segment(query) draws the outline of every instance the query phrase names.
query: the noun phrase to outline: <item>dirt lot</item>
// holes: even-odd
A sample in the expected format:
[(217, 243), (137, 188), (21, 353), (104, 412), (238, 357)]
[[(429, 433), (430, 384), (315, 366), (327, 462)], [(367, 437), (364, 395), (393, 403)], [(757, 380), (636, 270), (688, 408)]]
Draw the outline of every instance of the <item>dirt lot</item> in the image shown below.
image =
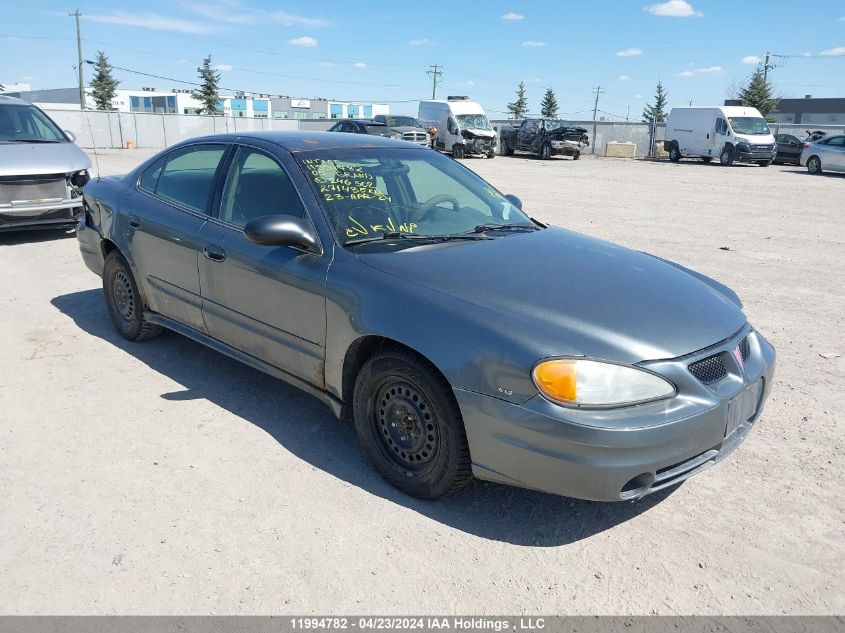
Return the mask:
[[(779, 350), (778, 378), (765, 415), (747, 441), (730, 459), (672, 491), (631, 503), (598, 505), (480, 482), (441, 503), (418, 502), (392, 490), (362, 461), (352, 427), (336, 422), (325, 407), (302, 393), (174, 334), (137, 345), (118, 338), (107, 319), (98, 279), (82, 265), (74, 238), (42, 233), (0, 235), (0, 500), (0, 613), (86, 614), (317, 613), (415, 613), (832, 614), (845, 612), (845, 443), (843, 431), (845, 364), (845, 177), (812, 177), (795, 167), (730, 167), (612, 160), (550, 161), (500, 157), (465, 162), (504, 191), (518, 194), (535, 217), (680, 262), (729, 284), (742, 296), (748, 316)], [(120, 172), (147, 156), (138, 151), (101, 153), (102, 173)]]

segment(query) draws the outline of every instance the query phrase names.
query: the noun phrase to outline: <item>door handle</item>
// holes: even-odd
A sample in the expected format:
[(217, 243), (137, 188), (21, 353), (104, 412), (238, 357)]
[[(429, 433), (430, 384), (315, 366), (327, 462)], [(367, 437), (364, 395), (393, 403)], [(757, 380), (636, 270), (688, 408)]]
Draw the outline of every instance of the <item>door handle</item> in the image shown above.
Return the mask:
[(204, 246), (203, 251), (205, 257), (211, 261), (220, 262), (224, 261), (226, 257), (225, 251), (220, 247), (216, 245), (211, 244)]
[(128, 223), (131, 228), (139, 228), (140, 226), (140, 220), (137, 216), (133, 215), (129, 215), (128, 218)]

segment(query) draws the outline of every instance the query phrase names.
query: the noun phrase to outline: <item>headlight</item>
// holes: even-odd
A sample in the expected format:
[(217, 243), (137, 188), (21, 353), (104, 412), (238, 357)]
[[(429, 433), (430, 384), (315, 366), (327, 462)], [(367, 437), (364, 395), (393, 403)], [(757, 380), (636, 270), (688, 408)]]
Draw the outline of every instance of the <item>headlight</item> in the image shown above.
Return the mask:
[(633, 367), (586, 359), (553, 359), (538, 363), (532, 373), (533, 381), (540, 392), (552, 401), (567, 406), (604, 407), (630, 405), (669, 397), (676, 392), (673, 384), (653, 373)]

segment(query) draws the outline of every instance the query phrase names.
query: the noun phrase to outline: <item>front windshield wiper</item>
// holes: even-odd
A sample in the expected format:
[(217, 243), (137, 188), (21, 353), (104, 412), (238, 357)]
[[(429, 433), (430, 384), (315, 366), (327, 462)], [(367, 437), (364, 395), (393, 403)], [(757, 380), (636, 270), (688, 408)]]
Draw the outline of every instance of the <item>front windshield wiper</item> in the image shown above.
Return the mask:
[(533, 231), (538, 230), (542, 227), (531, 224), (501, 224), (489, 223), (487, 224), (482, 224), (478, 225), (471, 231), (466, 233), (476, 233), (474, 234), (484, 233), (489, 231), (502, 230), (524, 229)]
[(457, 240), (470, 240), (489, 239), (481, 235), (465, 234), (443, 235), (426, 235), (395, 231), (391, 232), (386, 232), (376, 236), (350, 240), (344, 243), (344, 246), (348, 246), (360, 244), (398, 240), (426, 241), (433, 242)]
[(62, 141), (56, 140), (45, 139), (37, 138), (32, 139), (8, 139), (4, 142), (19, 143), (59, 143)]

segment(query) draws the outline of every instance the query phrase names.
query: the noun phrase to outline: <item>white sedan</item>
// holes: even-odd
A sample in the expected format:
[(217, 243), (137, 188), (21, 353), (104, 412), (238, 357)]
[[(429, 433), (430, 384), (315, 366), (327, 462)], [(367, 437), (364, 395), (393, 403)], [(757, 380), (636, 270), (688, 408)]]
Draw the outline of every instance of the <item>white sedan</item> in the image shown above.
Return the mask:
[(845, 172), (845, 134), (825, 137), (813, 143), (805, 144), (800, 157), (800, 166), (806, 166), (811, 174), (820, 174), (824, 171)]

